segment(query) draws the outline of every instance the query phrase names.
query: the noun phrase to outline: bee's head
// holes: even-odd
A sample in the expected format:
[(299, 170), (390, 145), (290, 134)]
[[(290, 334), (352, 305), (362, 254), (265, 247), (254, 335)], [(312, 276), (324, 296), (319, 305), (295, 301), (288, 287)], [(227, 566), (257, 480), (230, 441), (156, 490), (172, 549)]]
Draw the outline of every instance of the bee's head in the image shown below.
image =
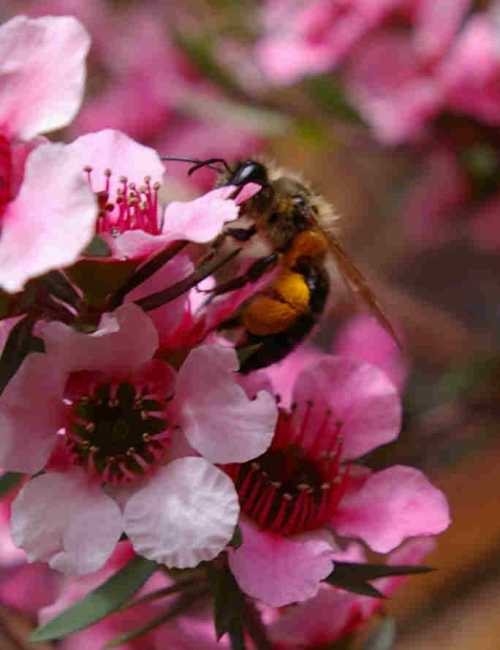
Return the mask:
[(253, 160), (246, 160), (237, 164), (228, 177), (225, 182), (230, 185), (241, 186), (247, 183), (254, 183), (263, 187), (269, 184), (267, 169), (263, 164)]

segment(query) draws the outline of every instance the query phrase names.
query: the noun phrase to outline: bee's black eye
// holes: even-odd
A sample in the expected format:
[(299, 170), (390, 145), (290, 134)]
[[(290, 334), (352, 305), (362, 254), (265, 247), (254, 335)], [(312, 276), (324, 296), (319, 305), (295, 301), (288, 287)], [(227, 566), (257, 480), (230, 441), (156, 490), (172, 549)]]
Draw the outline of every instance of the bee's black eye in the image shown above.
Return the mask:
[(238, 165), (226, 183), (238, 186), (244, 185), (246, 183), (252, 182), (264, 186), (268, 184), (268, 177), (266, 167), (260, 163), (251, 160), (247, 160)]
[(292, 201), (295, 206), (301, 208), (305, 207), (306, 203), (306, 198), (302, 195), (295, 195), (293, 196), (292, 197)]
[(278, 218), (278, 214), (276, 212), (272, 212), (268, 218), (268, 222), (269, 224), (273, 224), (277, 222)]

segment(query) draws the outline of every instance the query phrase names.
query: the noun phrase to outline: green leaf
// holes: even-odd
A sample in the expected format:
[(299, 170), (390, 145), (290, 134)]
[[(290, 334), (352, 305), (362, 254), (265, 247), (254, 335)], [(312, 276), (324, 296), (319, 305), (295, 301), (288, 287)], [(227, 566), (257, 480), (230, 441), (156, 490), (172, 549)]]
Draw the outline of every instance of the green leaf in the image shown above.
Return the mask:
[(238, 549), (243, 543), (243, 536), (242, 531), (239, 525), (237, 525), (235, 529), (234, 533), (228, 545), (235, 549)]
[(46, 624), (39, 627), (32, 633), (30, 640), (35, 642), (59, 639), (93, 624), (119, 609), (124, 603), (136, 593), (153, 574), (159, 566), (154, 562), (138, 556), (131, 560), (128, 564), (83, 599), (57, 616)]
[(109, 257), (112, 255), (112, 251), (106, 241), (96, 234), (92, 240), (85, 249), (82, 254), (87, 257)]
[(378, 627), (372, 632), (363, 646), (363, 650), (392, 650), (396, 637), (396, 629), (395, 620), (387, 616)]
[(39, 352), (43, 352), (43, 341), (32, 335), (34, 320), (33, 316), (27, 315), (22, 319), (11, 329), (0, 358), (0, 395), (15, 374), (28, 354), (35, 351)]
[(394, 576), (400, 576), (424, 574), (435, 570), (431, 567), (420, 565), (404, 565), (372, 564), (359, 563), (335, 562), (335, 567), (334, 572), (341, 572), (343, 576), (361, 580), (371, 580), (379, 578)]
[(374, 587), (369, 581), (380, 578), (394, 576), (401, 576), (421, 574), (427, 573), (434, 570), (428, 566), (408, 565), (395, 565), (339, 562), (335, 562), (334, 571), (325, 579), (329, 584), (348, 591), (362, 595), (379, 598), (385, 598), (384, 594)]
[(6, 495), (19, 484), (23, 476), (23, 474), (15, 472), (7, 472), (0, 476), (0, 498), (2, 498)]
[(219, 640), (227, 633), (231, 641), (233, 650), (245, 650), (244, 633), (245, 598), (228, 566), (219, 568), (209, 563), (207, 570), (214, 601), (214, 620), (217, 639)]

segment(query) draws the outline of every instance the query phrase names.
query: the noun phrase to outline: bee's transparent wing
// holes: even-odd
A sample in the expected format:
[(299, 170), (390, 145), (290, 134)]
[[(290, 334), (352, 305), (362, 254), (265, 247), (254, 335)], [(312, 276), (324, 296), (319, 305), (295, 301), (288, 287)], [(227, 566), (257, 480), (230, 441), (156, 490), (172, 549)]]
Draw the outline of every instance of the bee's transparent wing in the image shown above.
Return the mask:
[(329, 241), (330, 249), (334, 257), (338, 270), (351, 291), (358, 296), (384, 329), (388, 332), (400, 349), (402, 346), (391, 323), (385, 314), (377, 300), (376, 296), (370, 288), (364, 276), (343, 248), (335, 236), (330, 233), (327, 233)]

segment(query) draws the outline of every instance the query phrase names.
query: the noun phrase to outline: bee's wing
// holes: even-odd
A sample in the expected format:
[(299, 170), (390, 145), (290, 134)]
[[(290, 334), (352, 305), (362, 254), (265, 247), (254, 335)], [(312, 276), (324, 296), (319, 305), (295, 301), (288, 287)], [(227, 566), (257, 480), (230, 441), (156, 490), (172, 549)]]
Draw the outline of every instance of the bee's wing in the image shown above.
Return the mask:
[(337, 238), (332, 233), (326, 232), (329, 242), (330, 250), (333, 255), (338, 269), (349, 289), (360, 298), (370, 311), (376, 318), (382, 327), (388, 332), (400, 349), (402, 348), (401, 344), (391, 323), (385, 314), (377, 300), (375, 295), (368, 285), (364, 276), (343, 248)]

